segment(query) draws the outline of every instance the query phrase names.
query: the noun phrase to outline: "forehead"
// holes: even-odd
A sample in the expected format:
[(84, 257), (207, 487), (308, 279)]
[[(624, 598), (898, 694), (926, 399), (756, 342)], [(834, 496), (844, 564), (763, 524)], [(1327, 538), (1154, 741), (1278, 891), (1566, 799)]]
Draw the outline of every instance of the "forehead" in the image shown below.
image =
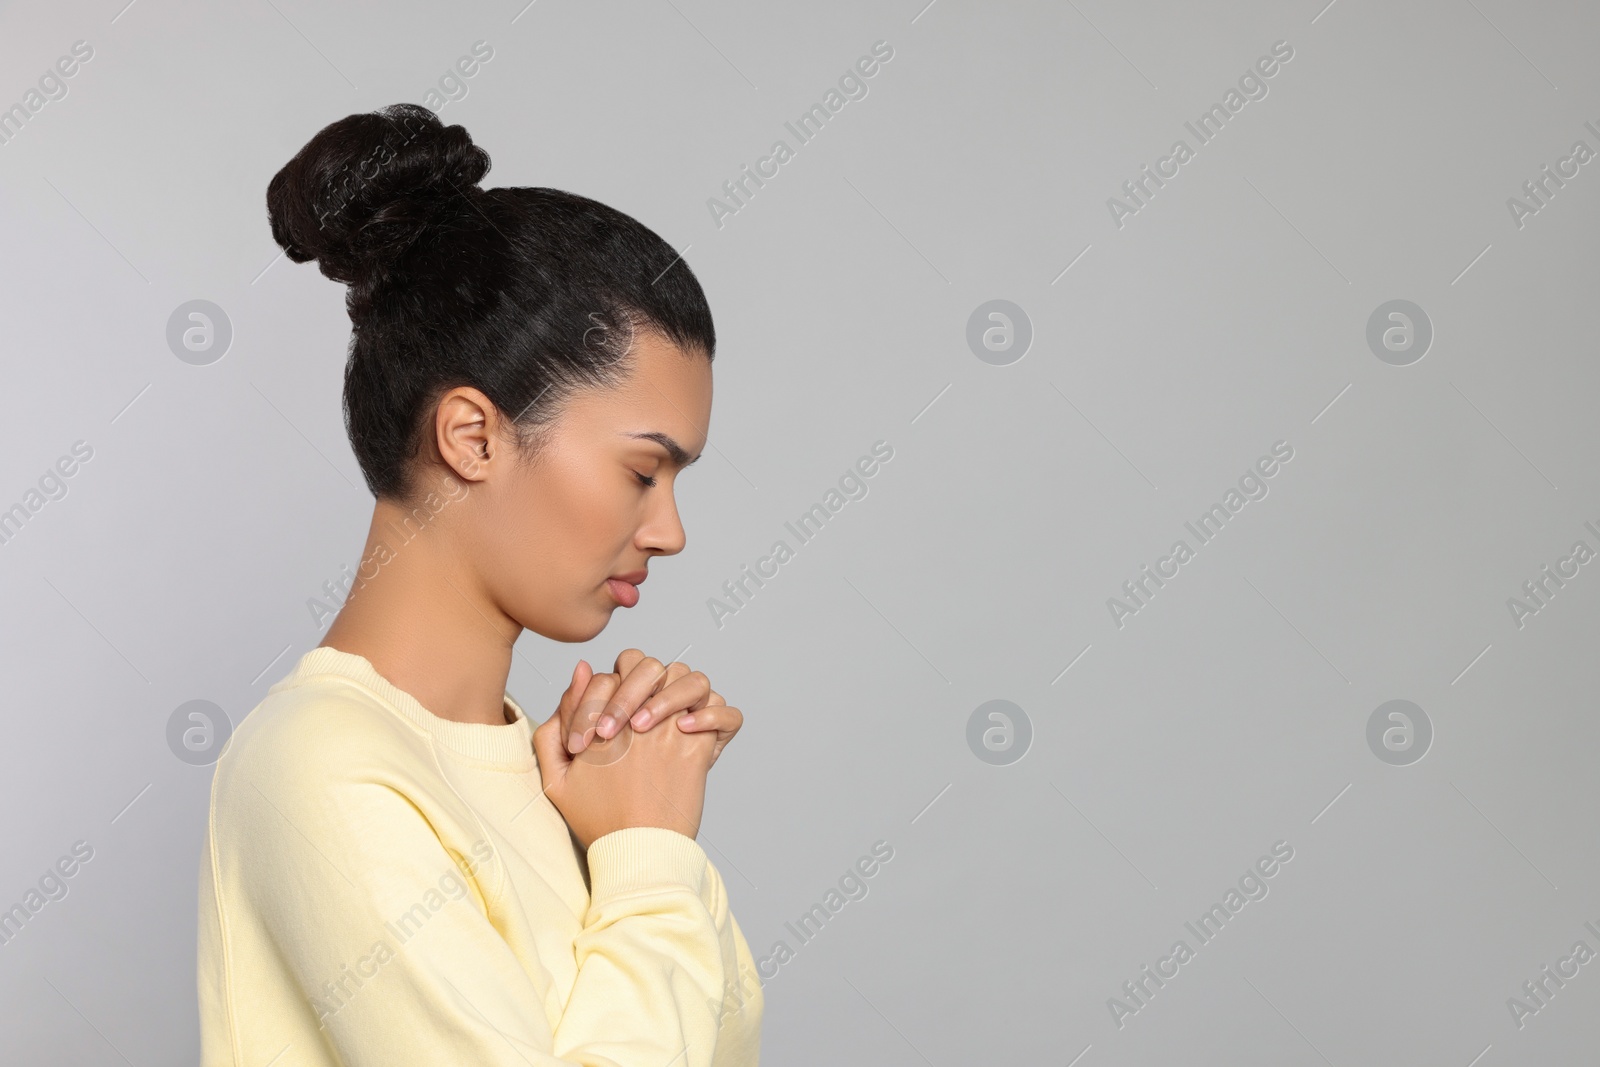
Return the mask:
[(711, 362), (697, 352), (687, 352), (653, 331), (642, 330), (637, 333), (629, 353), (630, 368), (627, 377), (614, 388), (591, 390), (575, 400), (572, 414), (599, 420), (620, 431), (654, 431), (668, 434), (695, 455), (703, 446), (708, 432), (712, 395)]

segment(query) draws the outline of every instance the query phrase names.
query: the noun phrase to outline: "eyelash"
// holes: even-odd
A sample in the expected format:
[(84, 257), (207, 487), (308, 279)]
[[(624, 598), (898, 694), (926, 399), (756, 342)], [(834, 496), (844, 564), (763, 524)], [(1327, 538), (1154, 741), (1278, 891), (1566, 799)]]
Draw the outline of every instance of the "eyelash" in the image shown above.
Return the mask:
[(656, 484), (656, 478), (652, 476), (646, 476), (634, 471), (636, 477), (644, 487), (654, 487)]

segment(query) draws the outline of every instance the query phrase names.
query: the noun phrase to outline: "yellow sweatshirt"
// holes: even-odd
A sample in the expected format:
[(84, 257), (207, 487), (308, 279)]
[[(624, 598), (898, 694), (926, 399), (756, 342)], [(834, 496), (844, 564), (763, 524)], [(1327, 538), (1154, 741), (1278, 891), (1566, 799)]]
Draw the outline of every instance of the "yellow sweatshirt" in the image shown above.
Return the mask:
[(738, 1067), (757, 1065), (763, 1000), (759, 978), (719, 873), (697, 841), (673, 830), (641, 826), (606, 834), (583, 854), (544, 792), (531, 744), (534, 725), (507, 693), (512, 725), (469, 724), (442, 719), (382, 677), (365, 657), (319, 646), (309, 651), (240, 724), (214, 768), (208, 836), (199, 875), (198, 978), (202, 1067)]

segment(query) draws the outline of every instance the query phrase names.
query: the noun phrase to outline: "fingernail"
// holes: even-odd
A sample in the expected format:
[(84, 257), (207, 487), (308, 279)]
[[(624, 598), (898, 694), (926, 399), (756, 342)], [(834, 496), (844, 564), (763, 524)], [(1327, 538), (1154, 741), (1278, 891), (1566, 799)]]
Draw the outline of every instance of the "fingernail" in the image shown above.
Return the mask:
[(632, 727), (636, 729), (642, 729), (646, 727), (651, 720), (651, 714), (649, 709), (641, 709), (631, 720)]
[(583, 733), (578, 731), (572, 731), (569, 735), (567, 746), (569, 753), (575, 753), (579, 751), (583, 741)]
[(680, 727), (686, 728), (694, 726), (694, 716), (691, 714), (686, 714), (680, 718)]
[(609, 714), (604, 714), (599, 720), (597, 726), (597, 732), (603, 736), (610, 737), (609, 731), (615, 728), (616, 724), (616, 720)]

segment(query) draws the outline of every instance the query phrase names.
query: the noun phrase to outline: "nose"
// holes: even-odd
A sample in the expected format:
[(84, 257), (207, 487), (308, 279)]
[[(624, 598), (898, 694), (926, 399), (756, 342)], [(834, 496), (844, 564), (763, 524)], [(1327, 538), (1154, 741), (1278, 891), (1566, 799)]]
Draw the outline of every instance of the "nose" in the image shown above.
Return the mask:
[(636, 537), (637, 546), (641, 549), (663, 555), (673, 555), (682, 551), (686, 543), (686, 533), (677, 510), (674, 496), (669, 485), (668, 492), (659, 495), (658, 500), (652, 506)]

